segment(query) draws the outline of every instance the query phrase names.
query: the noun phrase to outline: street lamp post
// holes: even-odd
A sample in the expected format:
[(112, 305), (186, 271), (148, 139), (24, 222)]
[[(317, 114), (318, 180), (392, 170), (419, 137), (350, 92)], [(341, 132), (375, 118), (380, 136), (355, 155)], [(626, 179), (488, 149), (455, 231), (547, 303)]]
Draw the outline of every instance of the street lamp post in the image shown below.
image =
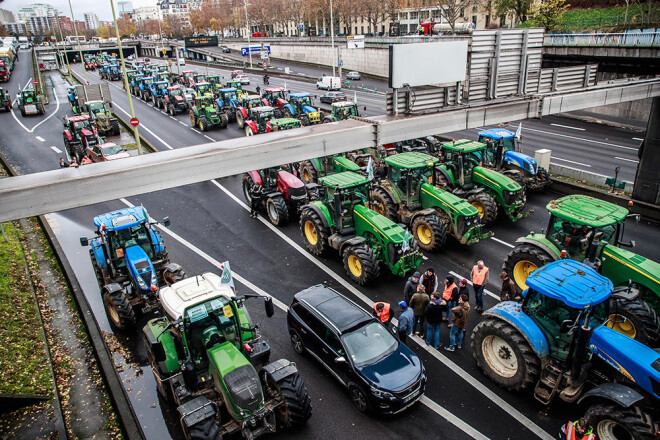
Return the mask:
[(59, 15), (57, 16), (58, 28), (59, 28), (62, 45), (63, 50), (64, 54), (63, 54), (62, 58), (66, 63), (68, 75), (71, 76), (71, 69), (69, 64), (68, 57), (66, 54), (66, 44), (63, 35), (60, 16)]
[[(115, 11), (114, 4), (113, 0), (110, 0), (115, 29), (118, 45), (121, 63), (125, 89), (127, 93), (128, 101), (131, 117), (135, 119), (135, 114), (133, 104), (126, 72), (125, 62), (123, 52)], [(138, 126), (134, 126), (133, 130), (139, 156), (143, 154), (140, 139), (139, 133)]]
[(89, 84), (88, 76), (87, 75), (87, 71), (84, 66), (84, 59), (82, 53), (79, 36), (78, 37), (77, 27), (75, 22), (75, 18), (73, 12), (72, 6), (71, 4), (71, 0), (69, 0), (70, 11), (71, 13), (73, 25), (74, 30), (76, 38), (80, 56), (81, 64), (83, 68), (84, 78), (85, 76), (85, 81)]
[(331, 32), (331, 37), (332, 57), (333, 67), (332, 65), (333, 73), (333, 77), (335, 76), (336, 72), (336, 67), (337, 63), (335, 47), (334, 42), (334, 30), (333, 7), (333, 0), (330, 0), (330, 10)]
[(245, 0), (244, 3), (246, 19), (247, 36), (248, 40), (248, 53), (249, 57), (250, 67), (251, 69), (253, 66), (252, 62), (251, 49), (250, 28), (249, 24), (248, 11), (248, 5), (247, 0)]

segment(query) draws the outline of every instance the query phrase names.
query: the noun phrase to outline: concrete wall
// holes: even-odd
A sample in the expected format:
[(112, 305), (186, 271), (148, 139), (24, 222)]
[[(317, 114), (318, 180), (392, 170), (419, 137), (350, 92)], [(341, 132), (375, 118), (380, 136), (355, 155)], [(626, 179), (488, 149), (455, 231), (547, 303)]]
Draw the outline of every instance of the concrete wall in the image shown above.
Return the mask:
[[(608, 187), (606, 184), (606, 179), (614, 176), (607, 176), (586, 171), (566, 166), (551, 164), (549, 170), (550, 173), (556, 175), (571, 178), (580, 181), (606, 188)], [(632, 193), (634, 182), (626, 181), (624, 192)]]

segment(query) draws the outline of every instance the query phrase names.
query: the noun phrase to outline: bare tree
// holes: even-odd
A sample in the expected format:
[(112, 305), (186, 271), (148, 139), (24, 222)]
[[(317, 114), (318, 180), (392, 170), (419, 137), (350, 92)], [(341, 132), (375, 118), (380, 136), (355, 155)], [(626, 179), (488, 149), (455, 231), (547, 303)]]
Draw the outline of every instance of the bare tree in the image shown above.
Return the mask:
[(473, 0), (443, 0), (445, 1), (435, 3), (439, 10), (439, 14), (450, 26), (452, 34), (454, 33), (456, 24), (459, 18), (464, 17), (465, 9), (473, 5)]

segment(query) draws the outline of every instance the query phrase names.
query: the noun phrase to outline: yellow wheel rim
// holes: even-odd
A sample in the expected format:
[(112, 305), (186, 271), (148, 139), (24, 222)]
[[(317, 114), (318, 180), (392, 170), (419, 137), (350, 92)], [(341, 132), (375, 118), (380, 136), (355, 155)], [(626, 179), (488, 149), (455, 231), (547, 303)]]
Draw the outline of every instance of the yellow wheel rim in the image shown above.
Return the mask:
[(191, 125), (192, 124), (194, 127), (195, 123), (195, 119), (194, 114), (190, 114)]
[(618, 314), (613, 314), (609, 316), (609, 320), (606, 325), (610, 328), (631, 338), (634, 339), (636, 335), (636, 329), (633, 323), (629, 320), (623, 316)]
[(416, 229), (418, 241), (424, 245), (428, 245), (431, 243), (432, 237), (432, 233), (431, 229), (426, 226), (428, 225), (421, 224)]
[(360, 262), (359, 258), (354, 255), (350, 255), (348, 258), (348, 266), (350, 271), (352, 275), (356, 277), (360, 277), (362, 274), (362, 266)]
[(471, 204), (478, 210), (480, 218), (483, 218), (485, 213), (485, 209), (484, 209), (483, 205), (477, 202), (472, 202)]
[(308, 242), (313, 246), (315, 246), (318, 242), (318, 236), (315, 225), (311, 221), (307, 221), (304, 228), (305, 236)]
[(518, 287), (524, 290), (528, 287), (525, 282), (528, 276), (539, 267), (537, 265), (527, 260), (521, 260), (514, 266), (513, 273), (514, 280)]
[(385, 208), (382, 204), (377, 201), (375, 201), (370, 204), (370, 208), (376, 212), (381, 215), (385, 215)]
[(204, 131), (203, 130), (203, 125), (201, 120), (200, 119), (199, 126), (200, 130)]
[(311, 174), (310, 172), (306, 167), (303, 171), (303, 180), (307, 183), (311, 183)]

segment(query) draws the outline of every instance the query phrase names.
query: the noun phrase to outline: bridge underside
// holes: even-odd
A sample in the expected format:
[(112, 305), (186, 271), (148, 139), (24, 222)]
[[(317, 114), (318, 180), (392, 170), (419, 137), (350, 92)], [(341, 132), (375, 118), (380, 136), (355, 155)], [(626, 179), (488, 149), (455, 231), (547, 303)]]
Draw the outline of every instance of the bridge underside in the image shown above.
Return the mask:
[(602, 56), (579, 54), (550, 54), (546, 53), (543, 57), (543, 68), (567, 67), (587, 64), (598, 63), (598, 72), (605, 72), (621, 74), (648, 75), (657, 75), (660, 71), (660, 58), (644, 57), (634, 57)]

